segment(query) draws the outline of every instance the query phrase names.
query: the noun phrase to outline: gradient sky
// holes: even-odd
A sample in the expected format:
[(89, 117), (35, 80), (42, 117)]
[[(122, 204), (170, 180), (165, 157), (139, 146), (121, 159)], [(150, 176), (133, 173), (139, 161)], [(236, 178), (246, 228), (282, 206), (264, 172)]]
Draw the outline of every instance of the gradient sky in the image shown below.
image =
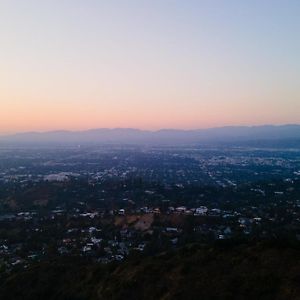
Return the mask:
[(242, 125), (300, 123), (300, 0), (282, 0), (237, 1), (229, 0), (218, 1), (170, 0), (109, 0), (103, 1), (97, 0), (0, 0), (0, 133), (34, 130), (83, 129), (102, 127), (132, 127), (145, 129), (174, 128), (199, 128), (229, 125)]

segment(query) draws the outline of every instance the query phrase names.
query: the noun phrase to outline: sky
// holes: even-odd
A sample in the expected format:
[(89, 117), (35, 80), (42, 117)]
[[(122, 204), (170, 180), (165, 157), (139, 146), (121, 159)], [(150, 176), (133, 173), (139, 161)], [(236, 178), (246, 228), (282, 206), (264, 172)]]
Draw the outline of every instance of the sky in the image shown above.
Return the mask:
[(25, 0), (0, 0), (0, 134), (27, 131), (43, 131), (63, 129), (74, 130), (108, 127), (126, 127), (156, 130), (162, 128), (192, 129), (232, 125), (250, 125), (300, 123), (300, 0), (253, 0), (249, 1), (231, 0), (118, 0)]

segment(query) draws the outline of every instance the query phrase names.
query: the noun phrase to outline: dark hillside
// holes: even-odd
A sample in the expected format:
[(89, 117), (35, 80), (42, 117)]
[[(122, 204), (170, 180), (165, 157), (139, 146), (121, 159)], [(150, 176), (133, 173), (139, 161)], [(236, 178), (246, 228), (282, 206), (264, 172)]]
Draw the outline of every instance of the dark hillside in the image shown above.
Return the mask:
[(0, 298), (9, 300), (62, 299), (80, 299), (119, 300), (124, 299), (141, 300), (202, 299), (268, 299), (272, 300), (281, 299), (300, 299), (300, 252), (298, 247), (260, 244), (253, 245), (219, 246), (211, 247), (195, 245), (188, 246), (175, 252), (162, 254), (155, 257), (139, 258), (133, 258), (122, 264), (102, 266), (92, 265), (82, 261), (66, 261), (54, 262), (36, 266), (27, 271), (11, 276), (2, 283), (0, 291)]

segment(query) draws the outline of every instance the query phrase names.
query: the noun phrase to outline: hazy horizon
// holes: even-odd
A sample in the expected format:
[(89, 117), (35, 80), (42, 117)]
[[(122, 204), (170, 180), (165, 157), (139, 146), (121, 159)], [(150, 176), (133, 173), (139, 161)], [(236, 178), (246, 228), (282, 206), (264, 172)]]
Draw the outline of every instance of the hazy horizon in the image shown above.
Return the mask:
[(17, 134), (30, 133), (39, 133), (62, 132), (83, 132), (97, 130), (133, 130), (141, 131), (156, 132), (167, 130), (176, 131), (191, 131), (215, 129), (230, 128), (238, 128), (242, 127), (247, 128), (273, 127), (298, 126), (300, 126), (300, 123), (286, 123), (282, 124), (268, 124), (246, 125), (230, 125), (210, 127), (194, 128), (167, 128), (147, 129), (132, 127), (97, 127), (93, 128), (81, 129), (80, 128), (76, 130), (62, 128), (58, 129), (50, 130), (36, 130), (22, 131), (10, 132), (4, 133), (6, 132), (0, 132), (0, 136), (13, 135)]

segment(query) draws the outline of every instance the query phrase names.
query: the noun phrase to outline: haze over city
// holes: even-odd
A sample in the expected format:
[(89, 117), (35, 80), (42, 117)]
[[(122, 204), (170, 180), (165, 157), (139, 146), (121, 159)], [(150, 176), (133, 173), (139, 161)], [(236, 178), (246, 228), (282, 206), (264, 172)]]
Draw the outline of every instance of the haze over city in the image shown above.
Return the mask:
[(299, 1), (176, 1), (34, 1), (3, 0), (0, 4), (0, 30), (1, 42), (0, 73), (0, 134), (7, 134), (27, 131), (70, 130), (84, 130), (92, 128), (115, 127), (135, 128), (155, 130), (163, 128), (194, 129), (229, 125), (300, 124), (300, 38)]

